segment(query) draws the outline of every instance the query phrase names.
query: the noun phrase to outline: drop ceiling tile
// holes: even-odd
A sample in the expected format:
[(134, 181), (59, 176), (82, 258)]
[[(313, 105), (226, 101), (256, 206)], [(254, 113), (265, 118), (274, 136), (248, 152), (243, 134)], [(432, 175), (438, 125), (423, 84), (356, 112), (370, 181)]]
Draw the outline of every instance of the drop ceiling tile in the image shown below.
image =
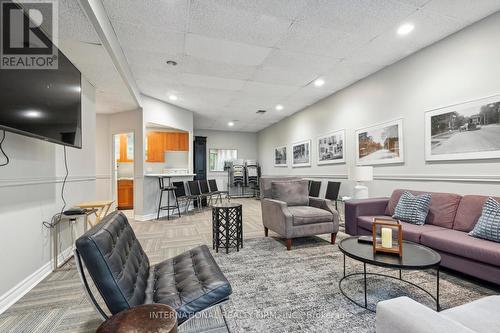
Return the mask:
[(309, 2), (300, 15), (299, 19), (310, 23), (314, 23), (326, 28), (331, 28), (353, 34), (361, 34), (370, 37), (374, 37), (383, 32), (390, 26), (416, 11), (417, 7), (392, 0), (377, 1), (371, 0), (314, 0)]
[(435, 42), (464, 27), (466, 23), (460, 21), (446, 16), (436, 14), (425, 8), (404, 19), (408, 22), (412, 22), (415, 26), (415, 31), (406, 36), (398, 36), (396, 32), (398, 25), (373, 40), (369, 43), (358, 50), (354, 51), (352, 55), (347, 57), (347, 60), (357, 63), (369, 63), (381, 66), (386, 66), (395, 62), (417, 51), (425, 46)]
[(283, 36), (287, 31), (291, 24), (291, 20), (284, 19), (269, 15), (243, 10), (226, 5), (222, 5), (212, 0), (196, 0), (192, 2), (190, 13), (189, 32), (215, 38), (240, 42), (254, 45), (270, 47), (275, 45)]
[(500, 1), (496, 0), (432, 0), (423, 7), (427, 10), (440, 14), (460, 19), (470, 23), (474, 22), (494, 13), (500, 9)]
[(298, 90), (298, 87), (273, 84), (264, 83), (251, 81), (248, 81), (245, 85), (241, 91), (249, 96), (259, 96), (263, 98), (285, 97), (292, 94)]
[(315, 24), (304, 22), (295, 22), (286, 37), (278, 43), (277, 47), (284, 50), (292, 51), (302, 53), (309, 53), (318, 55), (334, 57), (339, 59), (344, 57), (355, 49), (364, 44), (368, 43), (370, 39), (370, 35), (355, 34), (351, 34), (338, 30), (329, 29), (321, 27)]
[(210, 88), (214, 89), (227, 90), (237, 91), (242, 89), (246, 81), (241, 80), (221, 78), (211, 76), (207, 76), (194, 74), (185, 73), (181, 75), (181, 80), (184, 85), (190, 86)]
[(186, 43), (185, 50), (188, 55), (199, 58), (216, 62), (248, 66), (255, 66), (260, 65), (269, 54), (272, 49), (268, 48), (241, 43), (212, 38), (190, 33), (186, 35)]
[(255, 74), (251, 80), (255, 81), (282, 85), (301, 86), (305, 85), (315, 79), (319, 75), (313, 72), (308, 72), (303, 70), (299, 68), (292, 68), (288, 69), (278, 68), (269, 66), (265, 66), (256, 70)]
[(182, 31), (186, 30), (188, 16), (189, 0), (103, 0), (106, 11), (113, 22), (118, 21), (126, 22), (135, 25), (147, 25), (151, 27), (158, 27), (167, 30)]
[(180, 70), (186, 73), (198, 74), (210, 76), (215, 76), (223, 78), (246, 80), (250, 79), (254, 74), (258, 66), (249, 66), (234, 64), (222, 63), (203, 59), (191, 56), (186, 56), (176, 67)]
[(214, 3), (221, 5), (230, 6), (238, 9), (256, 13), (263, 14), (290, 19), (295, 19), (300, 13), (307, 3), (307, 0), (291, 0), (281, 1), (259, 0), (215, 0)]
[(150, 52), (163, 52), (169, 54), (175, 54), (182, 53), (184, 49), (184, 41), (185, 35), (182, 33), (155, 27), (140, 25), (136, 25), (117, 21), (112, 24), (114, 28), (121, 45), (129, 49)]
[(267, 66), (276, 68), (280, 68), (285, 70), (298, 69), (302, 71), (306, 71), (319, 76), (324, 72), (334, 66), (340, 59), (332, 57), (321, 56), (310, 54), (280, 50), (273, 50), (267, 59), (264, 61), (263, 66)]
[(58, 14), (58, 26), (59, 24), (58, 35), (58, 39), (65, 39), (90, 43), (100, 44), (100, 41), (95, 30), (88, 20), (85, 14), (76, 0), (68, 0), (66, 1), (59, 1)]

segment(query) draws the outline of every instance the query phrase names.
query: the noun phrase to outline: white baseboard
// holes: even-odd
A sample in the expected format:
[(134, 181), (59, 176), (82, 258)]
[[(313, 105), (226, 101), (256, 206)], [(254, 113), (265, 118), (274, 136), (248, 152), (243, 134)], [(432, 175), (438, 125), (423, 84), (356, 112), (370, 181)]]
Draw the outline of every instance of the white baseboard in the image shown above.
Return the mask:
[[(4, 294), (0, 296), (0, 315), (4, 312), (11, 306), (26, 294), (51, 273), (53, 265), (53, 261), (51, 260), (44, 265), (8, 291)], [(59, 254), (58, 258), (58, 262), (61, 263), (71, 255), (74, 248), (70, 247)]]

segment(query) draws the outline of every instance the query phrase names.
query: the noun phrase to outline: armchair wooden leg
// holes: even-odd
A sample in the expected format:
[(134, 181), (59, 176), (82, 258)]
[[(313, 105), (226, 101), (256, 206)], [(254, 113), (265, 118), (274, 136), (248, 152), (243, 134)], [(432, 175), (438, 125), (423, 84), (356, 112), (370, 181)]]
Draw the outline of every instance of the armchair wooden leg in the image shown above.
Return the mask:
[(337, 233), (331, 233), (331, 244), (335, 244)]
[(286, 246), (288, 251), (292, 250), (291, 249), (292, 243), (292, 239), (286, 239)]
[(268, 237), (268, 228), (266, 227), (264, 227), (265, 237)]

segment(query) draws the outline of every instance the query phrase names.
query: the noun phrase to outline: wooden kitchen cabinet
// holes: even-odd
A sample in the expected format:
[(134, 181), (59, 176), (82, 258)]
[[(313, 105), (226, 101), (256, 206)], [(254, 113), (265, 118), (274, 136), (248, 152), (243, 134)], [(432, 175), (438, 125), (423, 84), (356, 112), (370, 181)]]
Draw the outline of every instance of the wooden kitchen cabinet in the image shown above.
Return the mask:
[(124, 179), (120, 179), (119, 181), (118, 179), (118, 209), (133, 209), (133, 180)]
[(163, 132), (148, 132), (147, 135), (147, 157), (146, 162), (164, 162), (164, 154), (165, 148), (164, 137)]
[(133, 141), (128, 134), (120, 134), (119, 137), (119, 149), (118, 147), (119, 152), (117, 160), (117, 162), (133, 162)]
[(189, 134), (182, 132), (147, 132), (147, 147), (146, 162), (165, 162), (165, 158), (164, 151), (189, 151)]

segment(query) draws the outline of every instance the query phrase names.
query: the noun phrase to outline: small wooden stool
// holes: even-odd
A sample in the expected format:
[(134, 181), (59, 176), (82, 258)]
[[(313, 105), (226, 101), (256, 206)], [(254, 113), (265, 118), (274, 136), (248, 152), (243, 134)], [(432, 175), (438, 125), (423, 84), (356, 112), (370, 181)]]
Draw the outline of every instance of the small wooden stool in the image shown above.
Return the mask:
[(97, 333), (177, 333), (177, 322), (176, 311), (170, 306), (162, 304), (148, 304), (131, 308), (123, 311), (113, 316), (100, 325), (96, 332)]

